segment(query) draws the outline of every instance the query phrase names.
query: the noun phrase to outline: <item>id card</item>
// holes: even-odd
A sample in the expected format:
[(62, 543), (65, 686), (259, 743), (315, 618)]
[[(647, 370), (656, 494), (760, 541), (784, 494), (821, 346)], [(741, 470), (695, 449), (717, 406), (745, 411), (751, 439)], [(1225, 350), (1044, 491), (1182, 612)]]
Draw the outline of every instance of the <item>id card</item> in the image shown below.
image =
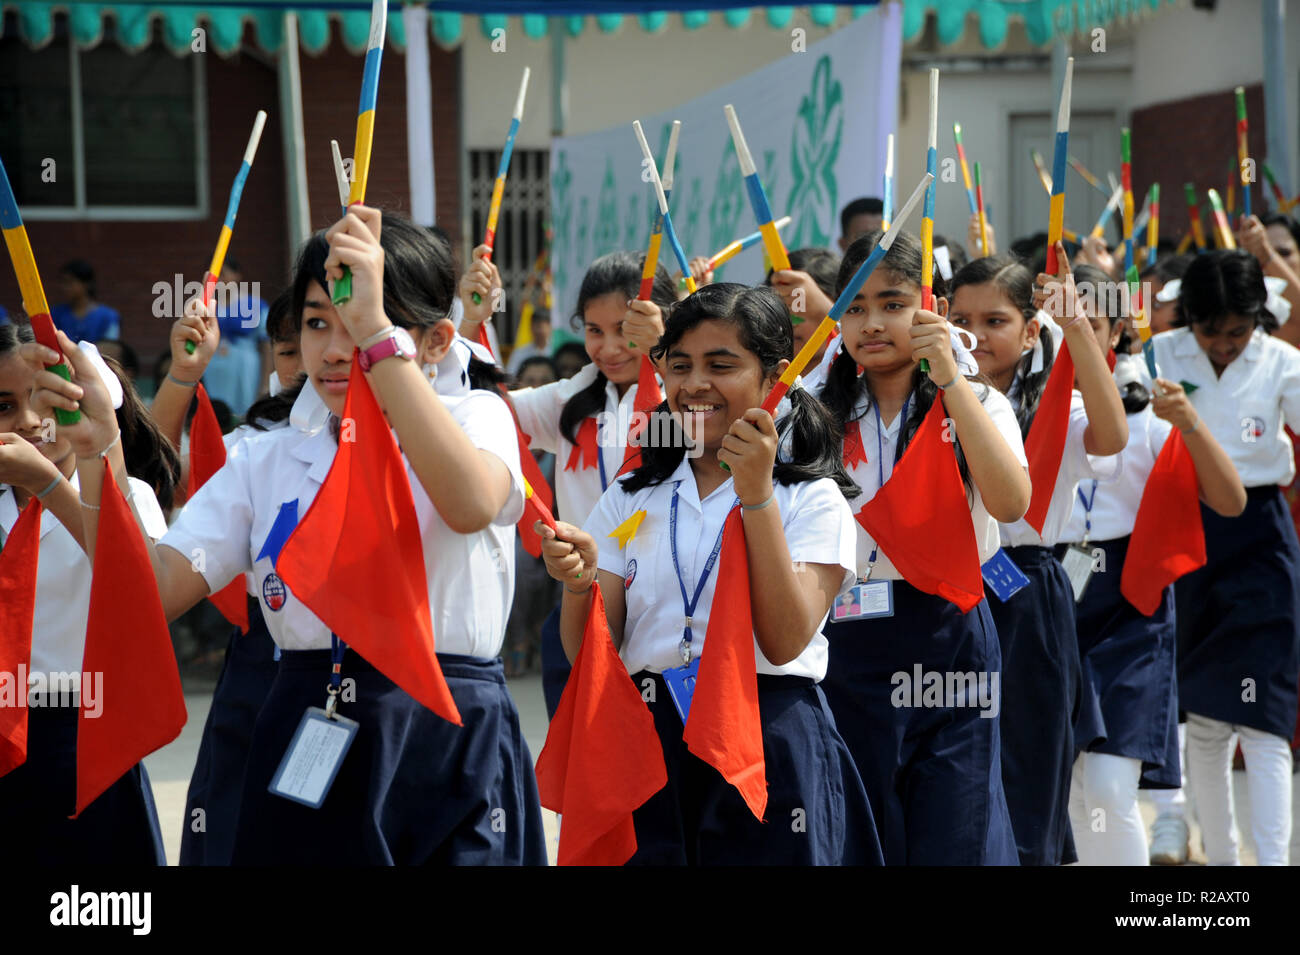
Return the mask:
[(268, 788), (270, 792), (312, 808), (320, 808), (356, 735), (359, 726), (357, 722), (337, 715), (331, 720), (320, 707), (309, 706)]
[(1077, 544), (1071, 544), (1062, 558), (1061, 562), (1069, 578), (1073, 591), (1076, 604), (1081, 600), (1091, 579), (1094, 568), (1094, 557), (1091, 551)]
[(697, 655), (688, 665), (665, 670), (662, 674), (671, 698), (684, 725), (687, 719), (698, 675), (700, 659)]
[(893, 616), (894, 612), (892, 589), (893, 581), (888, 579), (859, 582), (837, 597), (832, 607), (831, 621), (835, 622)]
[(1000, 601), (1004, 602), (1029, 584), (1029, 579), (1007, 554), (1004, 549), (1000, 548), (981, 568), (983, 579)]

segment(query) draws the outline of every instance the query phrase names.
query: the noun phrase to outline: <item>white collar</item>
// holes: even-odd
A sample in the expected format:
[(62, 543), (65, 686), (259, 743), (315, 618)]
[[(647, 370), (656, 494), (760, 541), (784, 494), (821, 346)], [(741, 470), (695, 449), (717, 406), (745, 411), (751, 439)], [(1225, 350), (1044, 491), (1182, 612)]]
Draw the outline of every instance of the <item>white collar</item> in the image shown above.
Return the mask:
[(307, 379), (292, 408), (289, 419), (290, 426), (305, 433), (315, 433), (327, 424), (330, 416), (330, 411), (318, 394), (313, 383)]

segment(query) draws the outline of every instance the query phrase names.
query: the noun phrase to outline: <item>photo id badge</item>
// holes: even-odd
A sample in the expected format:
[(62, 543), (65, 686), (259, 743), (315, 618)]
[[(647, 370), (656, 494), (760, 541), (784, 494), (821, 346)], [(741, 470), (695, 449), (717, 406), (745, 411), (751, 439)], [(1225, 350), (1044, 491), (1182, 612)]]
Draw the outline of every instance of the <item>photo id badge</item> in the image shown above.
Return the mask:
[(320, 707), (309, 706), (268, 788), (272, 793), (312, 808), (320, 808), (356, 735), (359, 726), (357, 722), (337, 715), (331, 720)]
[(1094, 568), (1094, 557), (1091, 551), (1077, 544), (1071, 544), (1062, 558), (1061, 562), (1071, 583), (1076, 603), (1081, 601), (1092, 575)]
[(981, 568), (983, 579), (999, 600), (1005, 603), (1009, 598), (1029, 584), (1029, 579), (1006, 553), (1004, 549), (1000, 548)]
[(700, 660), (698, 656), (687, 665), (663, 671), (663, 677), (671, 698), (684, 724), (687, 719), (698, 675)]
[(836, 622), (892, 616), (894, 612), (892, 589), (893, 581), (888, 579), (859, 582), (837, 597), (832, 607), (831, 620)]

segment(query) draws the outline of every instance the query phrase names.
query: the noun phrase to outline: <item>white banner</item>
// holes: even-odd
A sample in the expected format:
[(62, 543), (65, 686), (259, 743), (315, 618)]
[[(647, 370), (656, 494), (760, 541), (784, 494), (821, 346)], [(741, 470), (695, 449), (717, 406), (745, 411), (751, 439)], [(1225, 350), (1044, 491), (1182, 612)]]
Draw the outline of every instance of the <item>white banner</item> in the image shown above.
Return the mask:
[[(551, 155), (552, 262), (556, 327), (567, 327), (586, 268), (598, 257), (615, 250), (645, 250), (657, 205), (652, 186), (641, 180), (642, 156), (630, 122), (640, 118), (658, 162), (662, 164), (672, 120), (682, 120), (670, 207), (675, 228), (687, 257), (708, 256), (757, 229), (723, 109), (730, 102), (735, 108), (775, 218), (793, 217), (782, 233), (787, 248), (837, 247), (840, 208), (856, 197), (882, 195), (886, 138), (896, 127), (901, 44), (901, 5), (888, 2), (824, 39), (684, 105), (649, 116), (629, 114), (627, 123), (598, 133), (553, 139)], [(762, 246), (754, 246), (718, 270), (717, 279), (757, 284), (764, 277)], [(659, 261), (673, 274), (679, 268), (665, 239)], [(663, 68), (674, 68), (668, 56)]]

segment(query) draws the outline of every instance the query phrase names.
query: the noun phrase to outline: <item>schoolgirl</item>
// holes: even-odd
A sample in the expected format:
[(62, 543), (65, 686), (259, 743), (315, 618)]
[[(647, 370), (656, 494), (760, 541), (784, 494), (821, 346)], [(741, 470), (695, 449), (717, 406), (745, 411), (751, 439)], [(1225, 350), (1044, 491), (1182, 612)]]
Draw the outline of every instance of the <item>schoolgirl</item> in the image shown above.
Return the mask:
[(1139, 358), (1132, 356), (1124, 319), (1108, 314), (1091, 295), (1086, 308), (1098, 343), (1118, 353), (1114, 376), (1128, 418), (1129, 436), (1117, 477), (1104, 481), (1084, 481), (1076, 490), (1074, 509), (1056, 550), (1063, 558), (1070, 546), (1078, 547), (1094, 568), (1075, 607), (1084, 692), (1075, 729), (1076, 758), (1070, 792), (1070, 819), (1079, 861), (1086, 865), (1148, 865), (1148, 847), (1138, 803), (1138, 788), (1177, 789), (1182, 783), (1178, 731), (1173, 584), (1166, 587), (1161, 603), (1150, 617), (1137, 609), (1120, 593), (1125, 562), (1146, 483), (1173, 427), (1179, 427), (1196, 468), (1202, 497), (1209, 507), (1225, 517), (1237, 516), (1245, 505), (1245, 491), (1230, 460), (1207, 428), (1195, 428), (1196, 415), (1180, 384), (1159, 379), (1154, 400), (1142, 382)]
[[(856, 530), (857, 579), (892, 596), (892, 617), (877, 611), (828, 626), (829, 660), (824, 690), (870, 796), (888, 864), (1017, 864), (1002, 782), (997, 688), (1002, 661), (988, 604), (984, 599), (964, 614), (955, 604), (912, 586), (863, 528)], [(1000, 393), (961, 374), (944, 316), (948, 308), (942, 276), (935, 276), (936, 312), (921, 310), (922, 249), (915, 237), (902, 232), (848, 308), (841, 323), (841, 339), (819, 394), (845, 431), (857, 434), (862, 453), (849, 470), (865, 501), (877, 496), (942, 390), (944, 407), (953, 423), (957, 459), (970, 506), (973, 533), (982, 562), (997, 550), (997, 520), (1015, 520), (1028, 506), (1030, 490), (1020, 433), (1009, 403)], [(900, 676), (916, 673), (968, 674), (985, 688), (985, 706), (973, 697), (936, 701), (934, 706), (909, 705), (911, 694), (895, 705)], [(839, 293), (882, 237), (878, 231), (855, 241), (847, 250), (836, 282)], [(929, 375), (918, 368), (922, 358), (929, 360)]]
[(1238, 737), (1245, 760), (1254, 838), (1260, 865), (1287, 865), (1291, 827), (1292, 763), (1289, 744), (1295, 725), (1300, 667), (1300, 546), (1279, 486), (1290, 483), (1296, 467), (1283, 423), (1300, 421), (1300, 351), (1268, 334), (1275, 327), (1260, 266), (1254, 257), (1242, 250), (1218, 250), (1197, 255), (1183, 276), (1175, 329), (1153, 338), (1157, 364), (1165, 378), (1195, 386), (1187, 389), (1198, 417), (1196, 427), (1208, 429), (1227, 453), (1246, 487), (1247, 503), (1242, 515), (1228, 518), (1202, 507), (1208, 562), (1203, 568), (1175, 582), (1180, 707), (1187, 713), (1187, 776), (1197, 807), (1209, 864), (1237, 864), (1238, 851), (1232, 799), (1231, 757)]
[[(35, 347), (29, 326), (2, 325), (0, 337), (0, 537), (7, 536), (34, 495), (43, 503), (30, 660), (25, 675), (30, 682), (18, 685), (23, 673), (0, 674), (14, 696), (0, 697), (0, 706), (28, 705), (27, 761), (0, 778), (0, 817), (14, 821), (6, 830), (6, 856), (43, 865), (112, 864), (165, 865), (157, 814), (148, 776), (142, 763), (135, 766), (74, 819), (78, 706), (84, 701), (89, 713), (102, 704), (104, 687), (82, 671), (93, 568), (83, 549), (77, 463), (73, 445), (64, 433), (46, 434), (41, 404), (33, 401), (34, 372), (20, 355), (20, 346)], [(116, 383), (119, 409), (106, 399), (104, 417), (122, 434), (129, 487), (145, 530), (156, 540), (167, 531), (160, 504), (167, 508), (179, 473), (177, 456), (154, 426), (128, 379), (99, 363), (108, 390)], [(97, 375), (96, 363), (69, 341), (64, 344), (91, 375)], [(63, 677), (75, 677), (67, 693)]]
[[(337, 419), (345, 407), (352, 360), (359, 360), (402, 449), (417, 516), (440, 667), (465, 725), (456, 727), (424, 707), (331, 634), (274, 573), (275, 557), (293, 522), (314, 500), (337, 452), (335, 428), (284, 428), (246, 439), (231, 449), (226, 465), (193, 497), (153, 556), (163, 608), (171, 618), (243, 572), (254, 572), (260, 593), (272, 595), (267, 622), (282, 653), (278, 671), (252, 733), (232, 857), (233, 864), (544, 863), (545, 853), (535, 782), (513, 703), (505, 688), (499, 653), (513, 586), (513, 529), (524, 505), (517, 449), (507, 407), (491, 389), (498, 377), (491, 367), (470, 358), (448, 317), (454, 292), (449, 249), (407, 220), (355, 205), (329, 232), (310, 238), (297, 260), (292, 313), (301, 320), (302, 359), (309, 386)], [(342, 694), (337, 713), (357, 724), (353, 742), (320, 808), (310, 808), (267, 791), (308, 707), (320, 706), (335, 669), (354, 683), (354, 698)], [(83, 423), (68, 430), (82, 453), (110, 448), (109, 461), (120, 470), (101, 395), (91, 382), (82, 388), (41, 376), (55, 406), (81, 405)], [(337, 310), (330, 302), (329, 284), (351, 269), (353, 295)], [(82, 468), (83, 496), (98, 504), (102, 482), (99, 471)], [(190, 561), (197, 548), (207, 557), (202, 573)], [(89, 511), (87, 535), (94, 531), (94, 511)]]
[[(657, 269), (650, 301), (637, 300), (644, 255), (616, 251), (594, 261), (583, 278), (571, 324), (582, 332), (589, 363), (571, 378), (537, 388), (516, 389), (509, 394), (522, 431), (531, 441), (530, 447), (556, 454), (555, 497), (557, 518), (582, 527), (600, 497), (624, 463), (628, 429), (635, 404), (642, 359), (663, 332), (663, 312), (677, 301), (670, 277), (662, 265)], [(490, 302), (501, 283), (495, 265), (478, 254), (461, 280), (461, 300), (466, 308), (461, 333), (473, 339), (481, 322), (490, 315)], [(559, 638), (559, 607), (555, 608), (542, 625), (543, 688), (549, 717), (554, 715), (570, 671)], [(480, 304), (474, 305), (473, 293), (480, 295)]]
[[(792, 410), (777, 424), (759, 407), (793, 354), (791, 327), (785, 307), (774, 291), (721, 282), (696, 291), (673, 310), (654, 354), (662, 363), (667, 400), (658, 410), (671, 413), (693, 438), (689, 455), (683, 432), (644, 450), (641, 465), (604, 493), (583, 530), (565, 522), (541, 533), (549, 572), (565, 584), (560, 628), (567, 653), (576, 658), (591, 602), (591, 583), (600, 580), (611, 634), (634, 681), (651, 708), (668, 772), (668, 784), (633, 814), (638, 848), (633, 864), (832, 864), (881, 861), (867, 796), (818, 685), (827, 673), (825, 622), (833, 600), (853, 580), (853, 528), (845, 496), (854, 490), (842, 468), (833, 420), (802, 388), (790, 391)], [(725, 521), (739, 504), (748, 566), (768, 798), (765, 825), (757, 821), (737, 791), (719, 772), (686, 750), (682, 719), (665, 680), (690, 658), (706, 655), (710, 617), (719, 599), (718, 558)], [(635, 534), (621, 548), (610, 534), (639, 511), (645, 514)]]
[[(1064, 328), (1078, 389), (1072, 392), (1064, 451), (1040, 535), (1025, 519), (1002, 523), (999, 530), (1002, 552), (995, 561), (1009, 560), (1023, 575), (1018, 584), (1004, 585), (986, 568), (990, 608), (997, 630), (1003, 665), (1002, 772), (1021, 865), (1057, 865), (1075, 861), (1068, 818), (1069, 775), (1075, 756), (1072, 726), (1079, 697), (1080, 677), (1070, 581), (1051, 551), (1069, 517), (1078, 481), (1114, 475), (1127, 436), (1123, 410), (1102, 354), (1096, 349), (1091, 328), (1068, 280), (1036, 295), (1030, 271), (1013, 259), (983, 258), (968, 264), (953, 277), (952, 323), (975, 334), (980, 371), (1012, 402), (1022, 435), (1027, 438), (1054, 362), (1055, 348), (1036, 316), (1038, 303), (1051, 306), (1049, 316)], [(1105, 275), (1096, 269), (1083, 272), (1080, 281), (1107, 283)], [(1046, 287), (1052, 278), (1041, 274), (1037, 282)]]

